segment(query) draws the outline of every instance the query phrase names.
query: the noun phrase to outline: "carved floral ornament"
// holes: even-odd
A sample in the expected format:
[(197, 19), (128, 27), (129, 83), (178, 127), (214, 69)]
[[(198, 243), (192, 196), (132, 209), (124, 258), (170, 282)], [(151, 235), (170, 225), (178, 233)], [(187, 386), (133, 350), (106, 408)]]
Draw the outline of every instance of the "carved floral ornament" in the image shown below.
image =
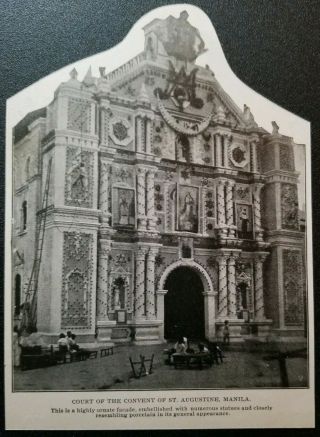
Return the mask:
[(109, 133), (110, 138), (112, 139), (115, 144), (122, 146), (128, 146), (128, 145), (132, 140), (132, 127), (128, 120), (123, 118), (114, 118), (110, 124)]
[(229, 158), (232, 163), (235, 167), (239, 167), (242, 168), (248, 164), (249, 156), (248, 151), (245, 145), (237, 143), (235, 143), (230, 146), (229, 151)]

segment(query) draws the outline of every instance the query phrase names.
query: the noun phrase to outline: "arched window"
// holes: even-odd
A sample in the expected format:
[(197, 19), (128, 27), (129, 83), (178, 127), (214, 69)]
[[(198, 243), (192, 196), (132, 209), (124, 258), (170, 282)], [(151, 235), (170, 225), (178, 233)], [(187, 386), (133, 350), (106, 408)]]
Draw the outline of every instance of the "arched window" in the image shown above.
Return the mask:
[(14, 304), (14, 312), (15, 316), (18, 316), (20, 314), (21, 298), (21, 278), (20, 274), (16, 274), (15, 279), (15, 285)]
[(30, 177), (30, 157), (28, 157), (26, 161), (25, 168), (25, 175), (26, 181), (28, 181)]
[(22, 231), (26, 230), (27, 228), (27, 201), (24, 201), (22, 204)]

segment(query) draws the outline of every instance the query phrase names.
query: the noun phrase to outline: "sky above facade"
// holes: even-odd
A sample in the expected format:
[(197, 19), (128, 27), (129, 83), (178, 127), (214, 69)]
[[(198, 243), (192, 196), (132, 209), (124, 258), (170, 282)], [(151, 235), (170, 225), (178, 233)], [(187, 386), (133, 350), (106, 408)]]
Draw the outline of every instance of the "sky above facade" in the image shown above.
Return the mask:
[[(250, 108), (258, 125), (271, 132), (271, 121), (276, 121), (280, 128), (279, 132), (293, 138), (295, 142), (306, 146), (307, 160), (310, 155), (310, 124), (305, 120), (287, 111), (254, 91), (242, 82), (232, 71), (225, 57), (221, 46), (211, 21), (202, 10), (194, 6), (184, 4), (160, 7), (148, 13), (141, 18), (130, 31), (124, 40), (108, 51), (80, 60), (61, 69), (42, 79), (9, 99), (7, 106), (7, 140), (10, 145), (12, 128), (29, 112), (49, 104), (53, 97), (54, 92), (61, 82), (66, 82), (69, 78), (70, 71), (75, 67), (78, 72), (78, 79), (82, 81), (90, 65), (94, 76), (99, 77), (99, 67), (105, 67), (107, 73), (115, 69), (128, 61), (144, 49), (144, 34), (143, 27), (156, 18), (164, 19), (171, 15), (178, 18), (182, 10), (186, 10), (189, 14), (189, 22), (195, 27), (199, 29), (202, 37), (206, 44), (207, 52), (200, 55), (196, 62), (201, 66), (209, 65), (219, 83), (241, 109), (245, 103)], [(305, 176), (305, 165), (303, 157), (303, 149), (297, 146), (295, 153), (296, 169), (300, 172), (299, 195), (300, 208), (304, 206)]]

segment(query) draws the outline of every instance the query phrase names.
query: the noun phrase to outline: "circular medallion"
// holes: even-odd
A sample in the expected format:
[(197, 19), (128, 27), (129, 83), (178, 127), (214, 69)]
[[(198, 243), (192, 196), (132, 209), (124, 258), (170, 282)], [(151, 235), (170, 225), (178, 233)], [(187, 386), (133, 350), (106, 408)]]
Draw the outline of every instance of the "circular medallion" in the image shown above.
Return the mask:
[(248, 152), (246, 147), (242, 144), (233, 144), (230, 148), (229, 157), (234, 166), (243, 168), (247, 165), (248, 161)]

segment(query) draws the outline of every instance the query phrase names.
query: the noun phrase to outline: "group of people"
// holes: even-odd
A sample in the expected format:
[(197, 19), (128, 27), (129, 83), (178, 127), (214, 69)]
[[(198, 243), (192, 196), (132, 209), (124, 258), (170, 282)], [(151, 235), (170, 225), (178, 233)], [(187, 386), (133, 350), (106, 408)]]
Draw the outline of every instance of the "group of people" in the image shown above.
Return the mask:
[(79, 351), (80, 347), (79, 346), (76, 342), (76, 335), (74, 334), (70, 331), (68, 331), (66, 335), (62, 332), (59, 336), (58, 343), (59, 351), (62, 352), (68, 352), (73, 353)]
[(200, 353), (207, 353), (209, 352), (207, 348), (203, 343), (199, 343), (198, 346), (198, 350), (197, 352), (189, 346), (188, 338), (184, 337), (179, 337), (172, 351), (174, 353), (180, 354), (184, 354), (189, 353), (189, 354)]
[(184, 355), (205, 354), (212, 355), (217, 363), (220, 361), (222, 364), (223, 360), (223, 353), (221, 349), (217, 343), (210, 344), (210, 350), (205, 344), (201, 343), (197, 344), (198, 350), (194, 350), (194, 349), (190, 347), (187, 337), (179, 337), (177, 341), (172, 349), (168, 351), (168, 364), (174, 363), (174, 357), (178, 355)]

